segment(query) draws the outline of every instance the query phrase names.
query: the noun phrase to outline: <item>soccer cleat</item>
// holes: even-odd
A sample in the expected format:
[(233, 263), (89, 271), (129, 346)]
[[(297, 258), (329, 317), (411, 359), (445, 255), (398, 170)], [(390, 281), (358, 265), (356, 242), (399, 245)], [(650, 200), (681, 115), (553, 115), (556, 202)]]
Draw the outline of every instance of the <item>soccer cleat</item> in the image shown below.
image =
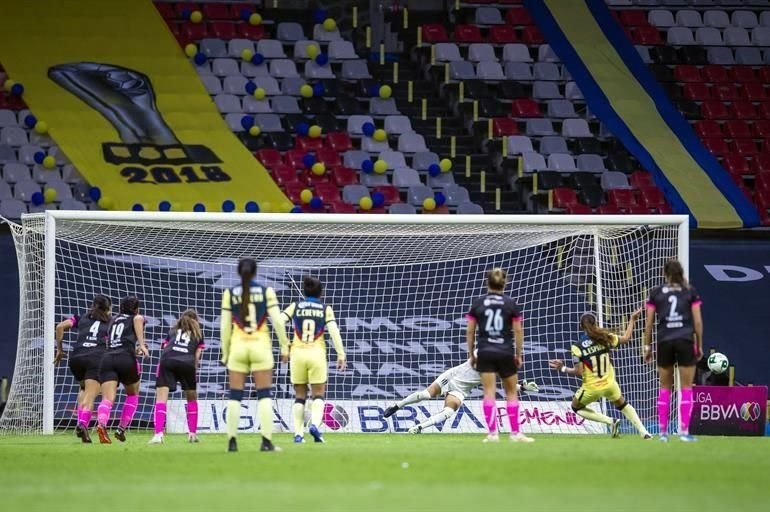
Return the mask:
[(535, 442), (535, 439), (527, 436), (520, 432), (519, 432), (515, 434), (511, 434), (509, 438), (511, 442), (527, 443), (531, 443)]
[(98, 424), (96, 430), (101, 444), (113, 444), (108, 434), (106, 427), (100, 424)]
[(424, 428), (420, 425), (417, 425), (410, 427), (407, 432), (411, 434), (421, 434), (423, 429)]
[(124, 429), (122, 427), (118, 427), (115, 431), (114, 436), (121, 442), (125, 442), (126, 438), (126, 434)]
[(260, 449), (260, 451), (265, 452), (281, 452), (282, 450), (281, 448), (276, 446), (269, 440), (263, 437)]
[(653, 436), (652, 435), (648, 433), (644, 433), (642, 436), (643, 439), (645, 440), (649, 440), (653, 438)]
[(697, 442), (697, 438), (692, 435), (688, 434), (684, 434), (680, 435), (680, 441), (688, 443)]
[(321, 433), (315, 425), (310, 425), (309, 432), (314, 439), (315, 443), (323, 443), (325, 442), (323, 437)]
[(305, 441), (304, 436), (300, 435), (295, 435), (294, 438), (294, 443), (299, 444), (305, 443)]
[(77, 437), (79, 437), (84, 444), (88, 444), (92, 443), (88, 429), (80, 425), (78, 425), (76, 429), (77, 433)]
[(198, 437), (197, 434), (191, 433), (189, 433), (188, 436), (188, 442), (191, 443), (198, 443), (200, 442)]
[(400, 409), (397, 405), (392, 405), (394, 406), (391, 406), (386, 409), (385, 410), (383, 414), (384, 417), (387, 418), (391, 416)]
[(233, 437), (229, 439), (228, 446), (228, 452), (237, 452), (238, 450), (237, 441), (235, 437)]
[(78, 424), (75, 431), (76, 437), (82, 439), (83, 436), (80, 424)]
[(489, 434), (484, 438), (483, 443), (494, 443), (499, 442), (499, 435), (496, 433), (492, 434)]
[(659, 441), (662, 442), (668, 442), (668, 435), (666, 434), (660, 434), (659, 437)]
[(621, 420), (618, 419), (614, 420), (611, 426), (611, 436), (612, 438), (616, 438), (620, 437), (619, 429), (620, 425), (620, 421)]
[(158, 434), (155, 434), (148, 443), (149, 444), (163, 444), (164, 442), (164, 437), (162, 433)]

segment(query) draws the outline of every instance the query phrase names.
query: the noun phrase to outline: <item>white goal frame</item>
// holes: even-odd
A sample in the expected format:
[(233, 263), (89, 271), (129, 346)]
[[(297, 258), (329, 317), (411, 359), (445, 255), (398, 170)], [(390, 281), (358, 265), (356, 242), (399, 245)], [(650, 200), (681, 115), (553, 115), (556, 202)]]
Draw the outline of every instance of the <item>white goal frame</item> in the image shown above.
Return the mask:
[[(451, 215), (444, 216), (410, 215), (332, 214), (300, 214), (228, 213), (91, 211), (45, 211), (45, 263), (44, 332), (45, 336), (43, 382), (44, 392), (43, 415), (43, 434), (54, 434), (54, 360), (55, 302), (56, 228), (58, 220), (69, 221), (135, 222), (150, 221), (179, 222), (248, 222), (293, 223), (300, 221), (305, 224), (360, 224), (461, 225), (465, 224), (482, 225), (547, 225), (562, 226), (579, 225), (612, 226), (646, 225), (653, 226), (678, 226), (678, 257), (687, 275), (689, 267), (689, 217), (685, 215)], [(595, 237), (594, 256), (596, 260), (597, 280), (598, 285), (596, 292), (599, 320), (603, 321), (601, 278), (601, 268), (599, 264), (599, 234), (597, 229)], [(20, 278), (24, 271), (20, 268)]]

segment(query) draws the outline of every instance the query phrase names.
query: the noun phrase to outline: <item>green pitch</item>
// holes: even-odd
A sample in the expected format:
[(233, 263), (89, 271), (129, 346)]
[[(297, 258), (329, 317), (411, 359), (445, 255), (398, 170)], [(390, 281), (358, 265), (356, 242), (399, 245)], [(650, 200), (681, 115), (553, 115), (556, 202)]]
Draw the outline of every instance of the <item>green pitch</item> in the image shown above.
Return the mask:
[(225, 437), (203, 435), (201, 444), (189, 445), (183, 436), (168, 436), (165, 445), (147, 446), (148, 434), (132, 433), (125, 444), (83, 445), (71, 434), (48, 437), (0, 437), (0, 509), (10, 511), (184, 511), (265, 511), (300, 512), (389, 510), (452, 511), (495, 511), (572, 510), (613, 511), (624, 510), (667, 511), (770, 511), (770, 438), (701, 438), (698, 443), (685, 444), (674, 438), (667, 444), (627, 436), (617, 440), (593, 436), (538, 436), (534, 445), (512, 444), (503, 437), (498, 445), (481, 444), (481, 436), (401, 435), (327, 435), (327, 444), (294, 445), (288, 435), (277, 435), (275, 441), (285, 450), (281, 453), (259, 453), (258, 435), (241, 435), (239, 454), (225, 453)]

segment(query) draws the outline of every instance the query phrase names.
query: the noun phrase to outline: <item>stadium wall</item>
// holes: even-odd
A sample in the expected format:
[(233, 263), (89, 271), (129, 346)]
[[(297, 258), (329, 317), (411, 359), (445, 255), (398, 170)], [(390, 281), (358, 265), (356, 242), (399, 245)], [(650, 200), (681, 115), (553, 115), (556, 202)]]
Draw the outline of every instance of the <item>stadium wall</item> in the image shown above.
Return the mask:
[[(727, 354), (731, 361), (737, 368), (736, 377), (740, 382), (770, 385), (770, 374), (766, 371), (770, 364), (767, 313), (770, 309), (770, 237), (755, 239), (715, 238), (697, 239), (691, 240), (691, 280), (704, 297), (705, 327), (705, 344)], [(12, 375), (16, 350), (19, 305), (17, 263), (12, 239), (6, 227), (0, 233), (0, 322), (0, 377)]]

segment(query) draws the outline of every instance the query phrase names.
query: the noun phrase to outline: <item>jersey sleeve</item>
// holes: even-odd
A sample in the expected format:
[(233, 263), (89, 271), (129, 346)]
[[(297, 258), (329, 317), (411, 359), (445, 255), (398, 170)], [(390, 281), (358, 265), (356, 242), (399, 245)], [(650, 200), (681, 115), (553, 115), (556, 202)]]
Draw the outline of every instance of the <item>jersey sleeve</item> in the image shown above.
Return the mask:
[(478, 321), (478, 299), (477, 299), (473, 301), (469, 310), (466, 314), (466, 318), (467, 320), (471, 320)]
[(79, 316), (77, 315), (73, 315), (68, 319), (72, 325), (72, 328), (75, 329), (78, 327)]
[(282, 313), (282, 314), (286, 323), (291, 322), (295, 313), (297, 304), (296, 302), (291, 302), (286, 308)]
[(690, 290), (690, 298), (691, 306), (699, 306), (702, 304), (702, 300), (697, 290), (693, 287), (691, 287)]
[(577, 364), (581, 362), (580, 359), (582, 355), (582, 352), (580, 348), (576, 344), (572, 344), (571, 347), (571, 352), (573, 363)]
[(273, 326), (273, 328), (279, 341), (280, 352), (282, 356), (288, 354), (289, 345), (290, 343), (286, 333), (285, 323), (283, 314), (281, 313), (277, 297), (273, 288), (267, 287), (265, 290), (265, 303), (268, 315)]

